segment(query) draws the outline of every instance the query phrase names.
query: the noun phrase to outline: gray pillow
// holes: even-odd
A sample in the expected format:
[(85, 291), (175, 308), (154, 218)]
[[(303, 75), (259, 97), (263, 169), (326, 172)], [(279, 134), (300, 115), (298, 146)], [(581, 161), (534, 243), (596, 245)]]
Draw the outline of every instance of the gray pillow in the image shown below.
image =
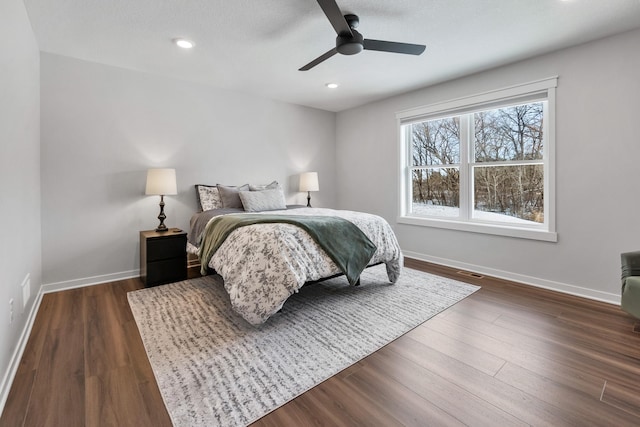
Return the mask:
[(249, 191), (249, 185), (247, 184), (239, 187), (231, 186), (226, 186), (218, 184), (217, 187), (222, 203), (222, 208), (243, 208), (243, 206), (239, 194), (240, 191)]
[(253, 191), (248, 191), (239, 192), (239, 198), (240, 198), (245, 211), (249, 212), (253, 212), (275, 210), (286, 209), (286, 202), (283, 191), (280, 189), (269, 189), (271, 190)]
[(274, 180), (274, 181), (269, 184), (253, 185), (251, 184), (249, 185), (250, 191), (260, 191), (274, 189), (281, 189), (281, 187), (278, 182)]

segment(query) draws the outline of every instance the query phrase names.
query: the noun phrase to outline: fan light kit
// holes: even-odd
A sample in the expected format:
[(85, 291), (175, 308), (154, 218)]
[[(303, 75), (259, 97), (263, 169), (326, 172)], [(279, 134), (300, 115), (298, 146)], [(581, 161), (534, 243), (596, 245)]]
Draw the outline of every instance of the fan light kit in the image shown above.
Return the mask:
[(336, 41), (336, 47), (330, 50), (301, 68), (298, 71), (306, 71), (314, 67), (338, 53), (345, 55), (353, 55), (365, 50), (370, 50), (404, 54), (419, 55), (423, 53), (426, 47), (422, 45), (367, 39), (364, 38), (356, 29), (359, 23), (358, 15), (350, 14), (343, 15), (335, 0), (316, 0), (330, 22), (337, 34)]
[(178, 46), (182, 48), (187, 49), (193, 48), (195, 44), (191, 41), (184, 39), (178, 38), (173, 40), (173, 42)]

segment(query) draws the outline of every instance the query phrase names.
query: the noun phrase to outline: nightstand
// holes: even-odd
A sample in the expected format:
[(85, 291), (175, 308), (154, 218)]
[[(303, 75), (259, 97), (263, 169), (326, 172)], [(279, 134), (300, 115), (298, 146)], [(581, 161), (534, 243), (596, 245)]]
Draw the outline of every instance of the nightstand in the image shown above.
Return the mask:
[(187, 239), (187, 233), (178, 229), (172, 228), (165, 232), (157, 232), (154, 230), (140, 231), (140, 274), (142, 282), (148, 287), (179, 281), (187, 279), (187, 255), (186, 251)]

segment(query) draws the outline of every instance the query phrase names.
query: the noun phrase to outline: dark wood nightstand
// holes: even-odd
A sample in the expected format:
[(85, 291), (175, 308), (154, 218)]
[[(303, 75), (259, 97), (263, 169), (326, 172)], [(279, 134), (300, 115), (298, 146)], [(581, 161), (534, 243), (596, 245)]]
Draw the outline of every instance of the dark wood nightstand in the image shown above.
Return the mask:
[(178, 229), (172, 228), (165, 232), (157, 232), (154, 230), (140, 231), (140, 274), (142, 282), (148, 287), (179, 281), (187, 279), (187, 254), (186, 250), (187, 238), (187, 233)]

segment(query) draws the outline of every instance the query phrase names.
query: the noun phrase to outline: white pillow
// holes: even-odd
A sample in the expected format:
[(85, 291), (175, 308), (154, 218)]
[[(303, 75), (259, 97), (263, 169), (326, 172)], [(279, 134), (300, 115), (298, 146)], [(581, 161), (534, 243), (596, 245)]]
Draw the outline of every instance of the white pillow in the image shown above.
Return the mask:
[(249, 185), (250, 191), (261, 191), (275, 189), (281, 189), (281, 187), (278, 182), (275, 180), (268, 184), (253, 185), (251, 184)]
[(283, 191), (280, 189), (269, 189), (271, 190), (253, 191), (244, 191), (238, 192), (245, 211), (250, 212), (266, 211), (273, 210), (286, 209), (286, 202)]

